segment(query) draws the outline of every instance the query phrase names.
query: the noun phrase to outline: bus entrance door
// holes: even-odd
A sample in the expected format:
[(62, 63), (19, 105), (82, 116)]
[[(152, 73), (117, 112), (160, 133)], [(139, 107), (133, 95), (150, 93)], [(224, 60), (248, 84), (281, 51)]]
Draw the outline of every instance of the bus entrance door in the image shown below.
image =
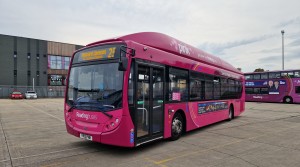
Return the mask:
[(136, 89), (136, 114), (135, 118), (137, 118), (135, 122), (137, 142), (135, 143), (138, 145), (154, 140), (161, 138), (163, 138), (163, 121), (164, 113), (163, 115), (164, 107), (164, 68), (151, 67), (143, 65), (138, 65), (137, 84)]

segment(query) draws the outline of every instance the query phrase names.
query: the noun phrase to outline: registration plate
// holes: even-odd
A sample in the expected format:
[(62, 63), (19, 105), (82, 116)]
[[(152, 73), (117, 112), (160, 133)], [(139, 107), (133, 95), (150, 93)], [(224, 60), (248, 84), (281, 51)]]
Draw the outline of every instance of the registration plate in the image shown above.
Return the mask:
[(92, 136), (85, 134), (80, 133), (80, 138), (87, 140), (92, 141)]

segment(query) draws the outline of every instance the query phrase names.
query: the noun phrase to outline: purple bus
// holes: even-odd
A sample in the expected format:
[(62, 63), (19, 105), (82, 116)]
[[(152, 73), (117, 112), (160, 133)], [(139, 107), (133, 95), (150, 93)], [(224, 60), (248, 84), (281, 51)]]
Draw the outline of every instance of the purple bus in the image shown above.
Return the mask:
[(245, 73), (245, 80), (246, 101), (267, 102), (273, 102), (296, 103), (300, 103), (300, 69), (296, 70), (273, 71), (262, 72)]

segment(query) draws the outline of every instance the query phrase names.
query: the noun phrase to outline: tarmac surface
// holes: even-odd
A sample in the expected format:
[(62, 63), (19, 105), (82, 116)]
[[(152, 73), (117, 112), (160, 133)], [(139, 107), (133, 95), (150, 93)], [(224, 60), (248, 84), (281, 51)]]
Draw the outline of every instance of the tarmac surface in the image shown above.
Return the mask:
[(147, 166), (151, 167), (160, 166), (165, 167), (182, 166), (186, 167), (201, 166), (224, 167), (222, 166), (235, 167), (250, 167), (257, 166), (262, 167), (273, 166), (300, 166), (300, 104), (261, 103), (246, 103), (246, 111), (240, 116), (229, 122), (225, 121), (218, 123), (196, 130), (189, 132), (176, 141), (161, 140), (153, 143), (135, 148), (123, 148), (105, 145), (82, 140), (70, 135), (66, 132), (63, 114), (63, 99), (12, 100), (6, 99), (0, 99), (0, 166), (29, 166), (55, 167), (66, 166), (70, 167), (95, 166), (125, 166), (132, 167)]

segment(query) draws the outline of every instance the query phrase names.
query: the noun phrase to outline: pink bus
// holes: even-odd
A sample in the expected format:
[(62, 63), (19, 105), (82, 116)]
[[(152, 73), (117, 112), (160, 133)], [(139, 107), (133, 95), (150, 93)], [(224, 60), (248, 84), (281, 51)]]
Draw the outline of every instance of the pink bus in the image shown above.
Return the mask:
[(92, 43), (74, 53), (71, 61), (65, 98), (64, 113), (67, 131), (74, 136), (88, 140), (116, 146), (133, 147), (156, 140), (169, 138), (173, 140), (177, 139), (185, 132), (224, 120), (230, 120), (242, 113), (245, 109), (244, 78), (243, 74), (231, 65), (217, 57), (211, 55), (171, 37), (160, 33), (144, 32), (124, 36)]
[(275, 71), (259, 72), (245, 73), (245, 81), (246, 101), (263, 102), (273, 102), (296, 103), (300, 103), (300, 70), (285, 70), (283, 71)]

